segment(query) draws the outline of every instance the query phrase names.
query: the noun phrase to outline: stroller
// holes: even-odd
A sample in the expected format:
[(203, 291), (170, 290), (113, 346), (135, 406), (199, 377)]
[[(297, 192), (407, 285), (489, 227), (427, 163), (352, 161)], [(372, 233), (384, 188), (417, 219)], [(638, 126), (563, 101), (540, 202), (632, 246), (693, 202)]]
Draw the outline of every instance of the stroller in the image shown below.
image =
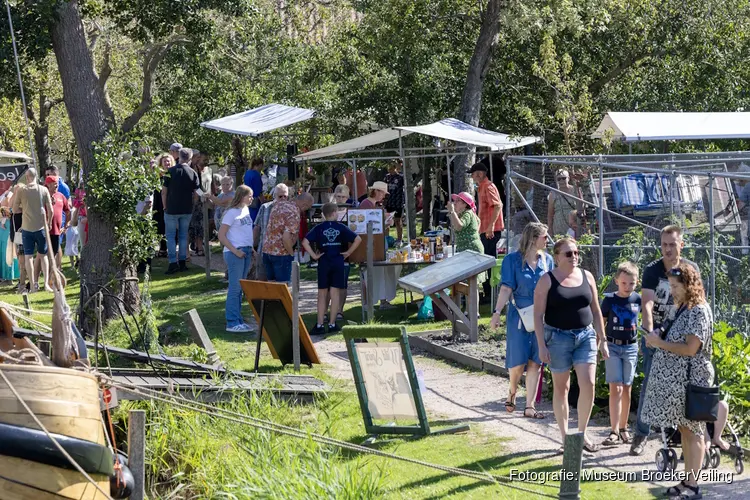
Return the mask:
[[(676, 470), (678, 460), (675, 449), (681, 445), (681, 436), (678, 429), (670, 428), (661, 428), (662, 448), (657, 451), (655, 458), (656, 467), (659, 472), (673, 471)], [(738, 436), (729, 422), (727, 422), (725, 429), (728, 429), (731, 437), (730, 444), (730, 448), (724, 452), (734, 458), (735, 471), (739, 475), (744, 472), (744, 451), (742, 447)], [(719, 465), (721, 460), (721, 449), (710, 441), (710, 446), (706, 447), (702, 467), (705, 471), (710, 468), (716, 469)], [(708, 438), (712, 441), (714, 432), (714, 424), (711, 422), (706, 422)]]

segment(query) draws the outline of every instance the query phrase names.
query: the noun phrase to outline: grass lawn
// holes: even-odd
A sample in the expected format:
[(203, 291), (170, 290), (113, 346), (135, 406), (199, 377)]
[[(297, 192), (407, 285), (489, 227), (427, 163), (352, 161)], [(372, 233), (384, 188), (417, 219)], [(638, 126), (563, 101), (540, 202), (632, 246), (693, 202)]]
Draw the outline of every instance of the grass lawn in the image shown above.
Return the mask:
[[(176, 489), (182, 491), (172, 498), (399, 498), (420, 499), (457, 498), (497, 498), (526, 499), (540, 496), (449, 474), (414, 464), (322, 448), (310, 442), (270, 434), (191, 412), (143, 402), (123, 404), (118, 413), (122, 418), (125, 409), (135, 406), (149, 408), (148, 444), (149, 472), (152, 497), (163, 498)], [(197, 309), (222, 361), (233, 369), (252, 370), (255, 344), (250, 336), (231, 334), (224, 331), (225, 284), (220, 283), (221, 273), (215, 273), (208, 281), (202, 268), (193, 268), (188, 272), (165, 277), (165, 261), (157, 260), (153, 271), (151, 292), (161, 345), (167, 354), (189, 357), (198, 349), (190, 341), (182, 313), (193, 308)], [(400, 438), (376, 444), (377, 449), (402, 456), (446, 465), (507, 475), (515, 468), (527, 471), (558, 471), (561, 465), (560, 456), (513, 454), (513, 443), (485, 433), (477, 424), (468, 433), (415, 439)], [(320, 366), (312, 369), (303, 368), (302, 373), (314, 375), (334, 385), (331, 394), (309, 405), (293, 406), (263, 395), (237, 402), (238, 411), (359, 444), (366, 438), (357, 398), (350, 384), (331, 379)], [(603, 499), (624, 497), (651, 498), (644, 484), (593, 482), (582, 484), (582, 498)], [(394, 303), (395, 309), (376, 315), (379, 322), (405, 324), (409, 331), (427, 330), (447, 327), (447, 322), (416, 323), (416, 305), (410, 304), (405, 312), (401, 293)], [(112, 321), (105, 330), (104, 339), (107, 343), (128, 347), (130, 341), (120, 321)], [(66, 266), (69, 284), (65, 294), (73, 310), (78, 303), (78, 282), (72, 269)], [(52, 307), (52, 294), (40, 292), (29, 296), (32, 308), (49, 312)], [(291, 367), (282, 368), (264, 346), (261, 371), (292, 373)], [(22, 306), (22, 299), (11, 286), (0, 289), (2, 300)], [(557, 489), (533, 484), (514, 483), (541, 493), (557, 496)], [(360, 304), (350, 304), (345, 311), (347, 320), (358, 321), (361, 316)], [(481, 307), (483, 325), (488, 324), (490, 306)], [(307, 314), (304, 319), (309, 325), (314, 321), (314, 314)], [(433, 420), (433, 427), (452, 424)], [(51, 317), (39, 315), (37, 319), (48, 322)]]

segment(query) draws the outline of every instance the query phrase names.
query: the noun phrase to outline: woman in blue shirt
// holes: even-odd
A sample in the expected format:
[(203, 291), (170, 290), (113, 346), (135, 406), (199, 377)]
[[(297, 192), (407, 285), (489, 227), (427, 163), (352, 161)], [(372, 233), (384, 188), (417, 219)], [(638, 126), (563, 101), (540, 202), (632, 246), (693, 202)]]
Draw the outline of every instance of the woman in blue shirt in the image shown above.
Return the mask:
[(506, 319), (507, 334), (506, 339), (506, 367), (509, 371), (510, 379), (509, 396), (505, 403), (506, 411), (512, 413), (516, 407), (516, 392), (521, 377), (526, 369), (526, 406), (523, 415), (528, 418), (541, 419), (545, 417), (534, 408), (541, 365), (537, 341), (533, 328), (526, 329), (519, 310), (532, 306), (535, 287), (540, 278), (554, 267), (552, 256), (545, 252), (547, 241), (547, 225), (533, 222), (526, 225), (522, 233), (518, 251), (511, 253), (504, 258), (501, 269), (501, 288), (491, 322), (491, 328), (499, 327), (500, 311), (508, 304)]

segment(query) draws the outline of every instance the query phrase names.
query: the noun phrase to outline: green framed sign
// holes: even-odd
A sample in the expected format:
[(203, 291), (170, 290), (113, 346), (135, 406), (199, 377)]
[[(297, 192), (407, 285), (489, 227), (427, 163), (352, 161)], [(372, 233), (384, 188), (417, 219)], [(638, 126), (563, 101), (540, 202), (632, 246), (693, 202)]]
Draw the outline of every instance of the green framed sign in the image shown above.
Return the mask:
[[(386, 325), (358, 325), (343, 327), (342, 332), (345, 339), (366, 432), (373, 435), (392, 434), (425, 436), (429, 435), (461, 432), (470, 430), (468, 424), (435, 430), (430, 428), (423, 402), (406, 332), (403, 327)], [(377, 425), (375, 419), (394, 421), (401, 419), (418, 421), (416, 425)], [(371, 339), (376, 342), (357, 342), (361, 339)]]

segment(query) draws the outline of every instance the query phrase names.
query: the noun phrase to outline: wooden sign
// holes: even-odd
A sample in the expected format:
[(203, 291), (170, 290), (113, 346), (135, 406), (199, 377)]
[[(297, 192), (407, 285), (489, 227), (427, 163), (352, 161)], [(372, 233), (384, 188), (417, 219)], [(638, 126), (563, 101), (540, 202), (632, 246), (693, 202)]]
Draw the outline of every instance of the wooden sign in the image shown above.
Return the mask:
[[(249, 303), (259, 327), (273, 357), (280, 360), (282, 365), (293, 364), (292, 325), (292, 297), (286, 284), (281, 283), (245, 280), (240, 280), (241, 287)], [(320, 363), (317, 353), (302, 318), (298, 315), (298, 320), (300, 343), (300, 361), (305, 364)]]
[[(462, 425), (431, 431), (424, 406), (418, 379), (411, 355), (407, 334), (404, 327), (387, 325), (344, 326), (342, 333), (345, 339), (366, 432), (373, 435), (386, 434), (400, 434), (425, 435), (462, 432), (469, 430), (469, 425)], [(404, 420), (417, 420), (416, 425), (402, 425), (376, 424), (373, 419)], [(366, 343), (357, 343), (357, 339), (372, 339)]]

